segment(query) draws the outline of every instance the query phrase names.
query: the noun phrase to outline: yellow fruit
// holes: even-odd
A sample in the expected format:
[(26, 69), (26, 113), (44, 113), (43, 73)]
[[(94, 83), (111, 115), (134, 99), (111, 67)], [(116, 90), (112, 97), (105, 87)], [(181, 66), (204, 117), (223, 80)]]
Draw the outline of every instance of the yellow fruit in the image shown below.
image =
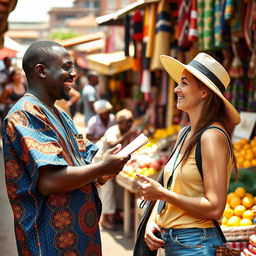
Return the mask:
[(234, 196), (230, 201), (229, 203), (231, 208), (233, 208), (233, 210), (236, 206), (241, 205), (241, 200), (238, 196)]
[[(250, 162), (252, 162), (252, 166), (256, 166), (256, 159), (254, 159)], [(256, 152), (254, 154), (256, 157)]]
[(221, 225), (225, 225), (226, 224), (228, 219), (224, 216), (222, 219), (221, 223), (223, 224)]
[(240, 216), (241, 217), (246, 210), (246, 207), (242, 205), (239, 205), (234, 208), (234, 213), (236, 216)]
[(248, 168), (252, 166), (252, 162), (248, 160), (245, 160), (243, 164), (243, 168)]
[(243, 219), (239, 222), (239, 226), (248, 226), (253, 225), (253, 222), (249, 219)]
[(245, 196), (242, 200), (242, 204), (247, 208), (251, 208), (253, 205), (253, 198), (251, 197)]
[(243, 212), (242, 217), (245, 219), (253, 220), (254, 219), (254, 215), (255, 215), (252, 210), (247, 210)]
[(238, 197), (243, 198), (245, 196), (246, 192), (245, 188), (241, 187), (237, 187), (234, 192)]
[(228, 219), (227, 223), (226, 223), (228, 227), (235, 226), (239, 226), (239, 224), (241, 220), (241, 218), (237, 216), (232, 216), (232, 217)]
[(226, 204), (225, 208), (229, 208), (230, 210), (230, 206), (229, 203), (226, 203)]
[(229, 208), (225, 208), (223, 215), (225, 217), (228, 219), (232, 217), (233, 215), (233, 210)]

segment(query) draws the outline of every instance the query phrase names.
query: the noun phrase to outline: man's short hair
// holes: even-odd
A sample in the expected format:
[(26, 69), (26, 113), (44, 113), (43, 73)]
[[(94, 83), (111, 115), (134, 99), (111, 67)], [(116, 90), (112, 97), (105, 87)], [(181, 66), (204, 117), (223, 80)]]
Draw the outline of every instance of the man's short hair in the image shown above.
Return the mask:
[(22, 62), (22, 66), (26, 74), (27, 75), (33, 72), (35, 65), (39, 63), (46, 64), (46, 62), (49, 62), (49, 57), (50, 59), (52, 55), (51, 48), (54, 46), (64, 47), (62, 45), (58, 43), (53, 41), (49, 41), (45, 40), (46, 41), (37, 41), (31, 44), (26, 51), (23, 58)]

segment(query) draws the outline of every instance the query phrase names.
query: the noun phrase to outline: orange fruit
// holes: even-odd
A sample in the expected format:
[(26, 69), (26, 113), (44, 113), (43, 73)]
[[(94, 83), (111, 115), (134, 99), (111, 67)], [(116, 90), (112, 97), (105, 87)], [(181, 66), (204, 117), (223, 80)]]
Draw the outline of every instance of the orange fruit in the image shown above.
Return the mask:
[(238, 197), (243, 198), (245, 196), (246, 192), (245, 188), (241, 187), (237, 187), (234, 192)]
[(236, 206), (241, 205), (241, 200), (238, 196), (234, 196), (230, 201), (229, 203), (231, 208), (233, 208), (233, 210)]
[(252, 166), (256, 166), (256, 159), (254, 159), (251, 161), (252, 165)]
[(234, 192), (230, 192), (227, 196), (227, 202), (229, 203), (231, 199), (235, 196), (235, 193)]
[(245, 160), (243, 164), (243, 168), (248, 168), (252, 166), (252, 165), (251, 161), (247, 160)]
[(253, 198), (248, 196), (245, 196), (242, 200), (242, 204), (247, 208), (251, 208), (253, 205)]
[(253, 225), (253, 222), (249, 219), (242, 219), (241, 221), (240, 219), (239, 226), (248, 226)]
[(241, 220), (241, 218), (237, 216), (231, 216), (233, 217), (229, 218), (226, 224), (228, 227), (235, 226), (239, 226), (239, 224)]
[(255, 206), (256, 204), (256, 195), (253, 199), (253, 202)]
[(254, 215), (255, 215), (252, 210), (248, 210), (244, 211), (242, 215), (243, 219), (248, 219), (253, 220), (254, 219)]
[(249, 197), (253, 198), (253, 195), (252, 194), (247, 192), (245, 195), (247, 197)]
[(254, 159), (254, 155), (253, 152), (247, 152), (246, 156), (245, 157), (246, 160), (251, 161)]
[(237, 216), (241, 217), (246, 210), (246, 207), (242, 205), (239, 205), (235, 207), (234, 210), (234, 214)]

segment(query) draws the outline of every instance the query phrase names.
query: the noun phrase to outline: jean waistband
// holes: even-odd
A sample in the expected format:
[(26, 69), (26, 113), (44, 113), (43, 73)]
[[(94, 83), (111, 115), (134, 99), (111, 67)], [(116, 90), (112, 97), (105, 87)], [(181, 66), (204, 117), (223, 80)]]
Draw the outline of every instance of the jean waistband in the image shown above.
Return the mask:
[(217, 229), (215, 227), (205, 228), (168, 228), (160, 227), (161, 232), (162, 234), (169, 233), (176, 234), (174, 233), (187, 232), (201, 232), (205, 234), (206, 234), (210, 231), (215, 230)]

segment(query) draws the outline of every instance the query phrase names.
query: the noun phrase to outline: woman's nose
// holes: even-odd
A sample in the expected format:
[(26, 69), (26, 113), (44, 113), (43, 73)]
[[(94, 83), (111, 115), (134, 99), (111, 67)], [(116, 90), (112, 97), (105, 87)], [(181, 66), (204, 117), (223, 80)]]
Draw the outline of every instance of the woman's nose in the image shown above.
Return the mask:
[(174, 89), (174, 93), (176, 93), (180, 91), (180, 88), (179, 83)]

